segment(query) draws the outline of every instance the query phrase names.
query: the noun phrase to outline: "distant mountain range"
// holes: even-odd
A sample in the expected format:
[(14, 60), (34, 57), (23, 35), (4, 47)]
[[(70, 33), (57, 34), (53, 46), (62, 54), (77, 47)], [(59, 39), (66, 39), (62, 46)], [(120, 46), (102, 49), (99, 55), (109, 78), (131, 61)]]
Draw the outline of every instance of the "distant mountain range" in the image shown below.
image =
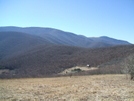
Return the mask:
[[(14, 36), (15, 39), (16, 36), (17, 35), (12, 33), (18, 32), (18, 34), (22, 35), (22, 33), (31, 35), (31, 39), (33, 36), (34, 38), (37, 37), (41, 39), (43, 41), (44, 39), (44, 42), (53, 44), (64, 45), (74, 46), (83, 47), (88, 47), (92, 48), (99, 47), (104, 47), (120, 45), (125, 45), (132, 44), (126, 41), (120, 40), (119, 40), (107, 37), (108, 36), (104, 36), (96, 38), (90, 37), (86, 37), (81, 35), (73, 34), (75, 33), (66, 32), (59, 30), (51, 28), (32, 27), (20, 28), (22, 27), (0, 27), (0, 32), (7, 32), (11, 34), (14, 34), (10, 36), (14, 37), (12, 36)], [(23, 36), (24, 40), (26, 39)], [(27, 36), (26, 40), (28, 38)]]
[[(120, 40), (115, 39), (104, 36), (96, 38), (91, 37), (91, 38), (86, 37), (81, 35), (77, 35), (73, 33), (63, 31), (51, 28), (27, 27), (29, 28), (11, 27), (0, 27), (0, 73), (3, 69), (7, 69), (10, 71), (7, 73), (0, 74), (0, 79), (1, 78), (6, 78), (27, 77), (40, 77), (58, 75), (56, 74), (68, 68), (70, 68), (78, 65), (79, 66), (86, 66), (84, 65), (89, 64), (92, 66), (97, 66), (107, 62), (112, 61), (121, 60), (134, 53), (134, 45), (126, 41)], [(115, 69), (117, 67), (114, 67), (114, 71)]]

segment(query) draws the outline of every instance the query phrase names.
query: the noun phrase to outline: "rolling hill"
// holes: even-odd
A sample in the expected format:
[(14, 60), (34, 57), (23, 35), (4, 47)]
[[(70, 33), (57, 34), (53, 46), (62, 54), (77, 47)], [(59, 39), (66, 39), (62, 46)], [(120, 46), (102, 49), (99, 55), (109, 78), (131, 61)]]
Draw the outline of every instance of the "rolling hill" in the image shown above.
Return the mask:
[(28, 34), (19, 32), (0, 32), (0, 59), (1, 59), (7, 56), (19, 53), (20, 52), (22, 52), (32, 48), (33, 47), (44, 44), (46, 45), (50, 44), (49, 45), (52, 43), (48, 41), (43, 39), (43, 38), (38, 37), (33, 35)]
[[(6, 69), (13, 70), (15, 71), (15, 75), (10, 74), (6, 75), (0, 75), (1, 79), (3, 76), (8, 77), (40, 77), (51, 76), (55, 75), (68, 68), (70, 68), (76, 66), (86, 66), (86, 64), (90, 64), (91, 66), (95, 67), (104, 63), (114, 60), (119, 59), (121, 60), (134, 53), (134, 45), (116, 46), (112, 47), (100, 48), (96, 48), (92, 49), (88, 48), (82, 48), (71, 46), (54, 45), (48, 46), (41, 45), (36, 47), (35, 47), (30, 50), (29, 50), (17, 55), (2, 59), (0, 62), (0, 66), (4, 67)], [(118, 69), (118, 67), (114, 67), (114, 69)]]

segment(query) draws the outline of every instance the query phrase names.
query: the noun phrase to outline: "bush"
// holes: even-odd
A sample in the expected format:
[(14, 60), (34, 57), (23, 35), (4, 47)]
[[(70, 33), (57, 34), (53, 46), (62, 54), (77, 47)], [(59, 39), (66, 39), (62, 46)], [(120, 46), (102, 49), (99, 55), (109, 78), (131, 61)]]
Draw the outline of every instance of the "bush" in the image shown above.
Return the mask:
[(77, 69), (72, 70), (72, 72), (78, 72), (83, 71), (79, 68)]
[(124, 70), (126, 74), (130, 74), (131, 77), (129, 78), (132, 80), (134, 80), (134, 54), (130, 56), (125, 60), (124, 65)]
[(6, 67), (0, 65), (0, 69), (6, 69)]

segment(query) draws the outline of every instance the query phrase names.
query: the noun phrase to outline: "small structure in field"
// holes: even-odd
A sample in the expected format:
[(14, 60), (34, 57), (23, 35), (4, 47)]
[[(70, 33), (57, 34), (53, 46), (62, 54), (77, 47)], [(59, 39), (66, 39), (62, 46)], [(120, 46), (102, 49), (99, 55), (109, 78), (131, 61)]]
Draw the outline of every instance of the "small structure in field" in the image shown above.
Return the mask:
[(90, 67), (90, 64), (87, 64), (87, 67)]

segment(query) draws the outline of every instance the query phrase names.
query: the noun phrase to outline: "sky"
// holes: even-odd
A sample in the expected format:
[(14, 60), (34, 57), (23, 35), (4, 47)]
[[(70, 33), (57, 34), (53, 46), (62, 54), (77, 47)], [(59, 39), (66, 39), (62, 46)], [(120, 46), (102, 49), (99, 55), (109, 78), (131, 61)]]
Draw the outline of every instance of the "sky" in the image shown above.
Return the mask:
[(106, 36), (118, 39), (129, 41), (129, 42), (134, 44), (134, 0), (0, 0), (0, 26), (8, 26), (29, 27), (46, 27), (59, 29), (65, 31), (74, 33), (78, 35), (83, 35), (87, 37), (95, 37)]

